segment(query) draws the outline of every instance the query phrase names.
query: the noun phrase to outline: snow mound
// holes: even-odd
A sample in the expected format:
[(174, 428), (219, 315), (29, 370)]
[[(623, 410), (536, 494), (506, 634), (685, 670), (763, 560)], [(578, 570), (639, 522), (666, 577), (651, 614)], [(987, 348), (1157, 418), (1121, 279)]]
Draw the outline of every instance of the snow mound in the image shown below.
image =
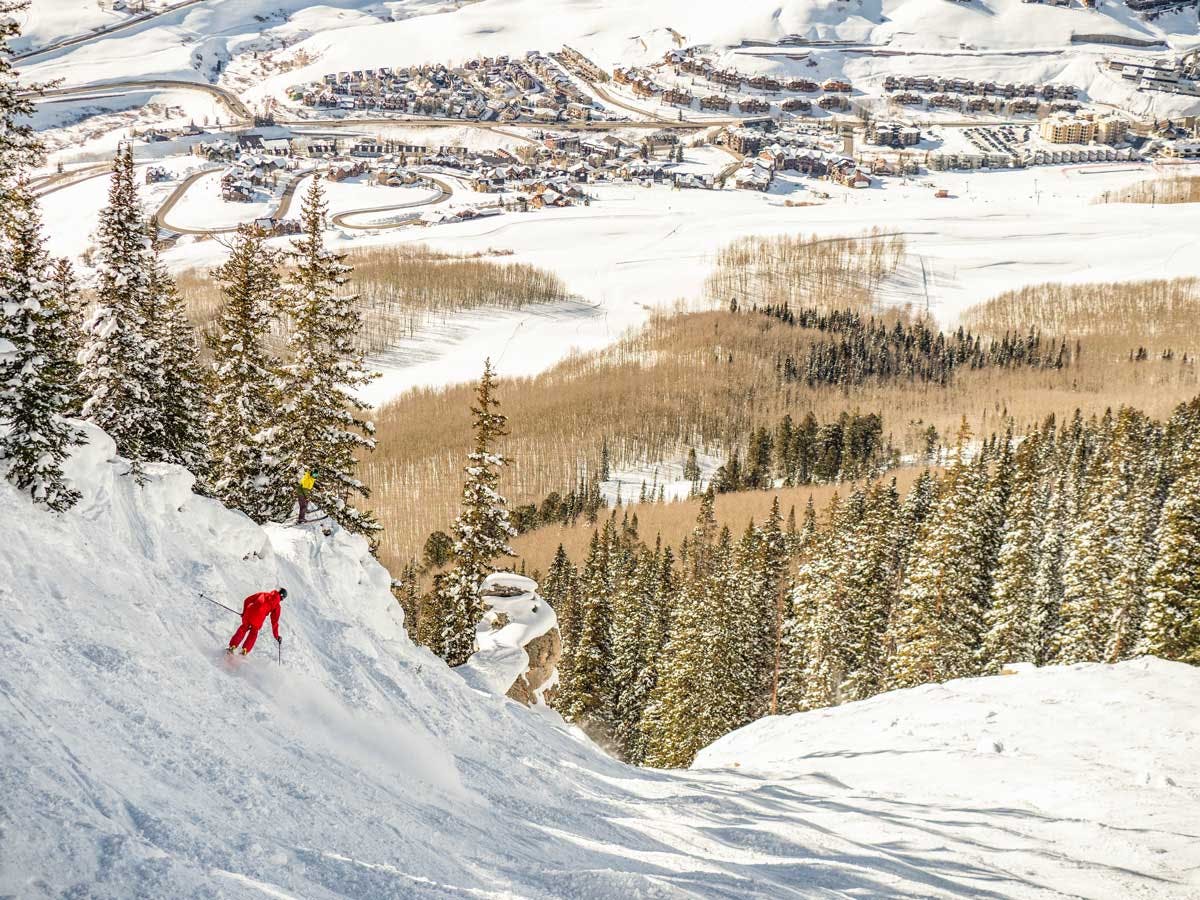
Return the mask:
[[(174, 467), (151, 466), (140, 488), (104, 434), (91, 427), (68, 472), (85, 499), (67, 515), (49, 515), (0, 478), (0, 766), (0, 896), (118, 898), (525, 898), (865, 896), (1197, 896), (1197, 672), (1156, 661), (954, 683), (746, 729), (706, 753), (706, 763), (761, 763), (776, 775), (721, 769), (675, 773), (633, 770), (617, 763), (551, 717), (475, 688), (407, 638), (386, 574), (360, 539), (333, 528), (261, 526), (191, 492), (192, 476)], [(268, 635), (248, 658), (226, 658), (222, 651), (238, 619), (199, 595), (236, 607), (252, 590), (286, 586), (281, 665)], [(1001, 754), (972, 752), (984, 732), (1005, 744)]]
[[(996, 814), (1017, 817), (1037, 829), (1077, 831), (1085, 820), (1102, 824), (1098, 836), (1108, 865), (1144, 871), (1166, 880), (1150, 894), (1172, 895), (1171, 881), (1200, 897), (1200, 832), (1200, 668), (1148, 657), (1109, 666), (1093, 664), (1054, 667), (1008, 666), (1006, 675), (961, 680), (897, 691), (835, 708), (760, 720), (719, 740), (699, 754), (693, 769), (735, 768), (767, 777), (832, 779), (853, 789), (904, 799), (904, 807), (918, 800), (946, 810), (992, 809)], [(1142, 848), (1118, 848), (1120, 831), (1141, 828), (1154, 837)], [(1081, 875), (1070, 892), (1090, 896), (1116, 896), (1122, 893), (1099, 881), (1091, 891), (1081, 888), (1090, 882)]]

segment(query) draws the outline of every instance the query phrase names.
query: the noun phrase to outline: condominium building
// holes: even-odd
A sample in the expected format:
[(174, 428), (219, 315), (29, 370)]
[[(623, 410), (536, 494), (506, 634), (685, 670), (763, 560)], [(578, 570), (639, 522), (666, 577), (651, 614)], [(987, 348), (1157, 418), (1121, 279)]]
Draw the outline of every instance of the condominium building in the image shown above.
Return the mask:
[(1040, 134), (1043, 140), (1056, 144), (1081, 144), (1090, 143), (1096, 136), (1096, 123), (1088, 119), (1076, 116), (1059, 114), (1047, 117), (1040, 123)]
[(1095, 123), (1096, 127), (1094, 139), (1099, 143), (1114, 145), (1124, 143), (1129, 130), (1129, 121), (1121, 116), (1113, 114), (1097, 119)]

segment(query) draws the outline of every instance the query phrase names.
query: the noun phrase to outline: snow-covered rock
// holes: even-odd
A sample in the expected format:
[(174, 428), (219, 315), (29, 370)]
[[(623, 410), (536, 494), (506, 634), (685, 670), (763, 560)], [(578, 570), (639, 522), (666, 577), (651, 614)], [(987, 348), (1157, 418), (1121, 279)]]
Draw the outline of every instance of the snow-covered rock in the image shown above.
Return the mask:
[(511, 698), (527, 706), (544, 706), (547, 693), (553, 690), (558, 680), (557, 665), (563, 649), (556, 615), (550, 604), (537, 593), (537, 583), (528, 577), (506, 572), (496, 572), (485, 578), (481, 593), (486, 612), (476, 628), (476, 651), (458, 672), (476, 687)]

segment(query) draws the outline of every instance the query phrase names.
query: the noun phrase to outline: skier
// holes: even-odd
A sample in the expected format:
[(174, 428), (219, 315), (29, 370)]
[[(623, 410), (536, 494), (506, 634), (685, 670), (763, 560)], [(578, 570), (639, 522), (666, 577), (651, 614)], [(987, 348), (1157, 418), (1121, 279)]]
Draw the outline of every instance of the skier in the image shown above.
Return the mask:
[(274, 637), (278, 643), (282, 643), (279, 627), (282, 600), (287, 597), (287, 590), (281, 586), (274, 591), (262, 592), (248, 596), (243, 603), (242, 622), (232, 637), (226, 652), (232, 655), (244, 639), (244, 644), (241, 648), (241, 655), (246, 655), (253, 649), (259, 631), (269, 614)]
[(315, 478), (316, 472), (305, 471), (300, 477), (297, 490), (298, 494), (298, 509), (297, 524), (304, 524), (307, 520), (307, 511), (311, 493), (315, 483)]

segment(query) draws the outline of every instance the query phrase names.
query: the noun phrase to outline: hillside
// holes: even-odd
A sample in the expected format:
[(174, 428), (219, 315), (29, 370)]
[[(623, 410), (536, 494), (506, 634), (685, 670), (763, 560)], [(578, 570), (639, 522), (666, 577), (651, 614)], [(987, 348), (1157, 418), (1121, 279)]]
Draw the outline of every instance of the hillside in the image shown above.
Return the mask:
[[(729, 735), (702, 751), (693, 767), (698, 770), (736, 769), (759, 778), (802, 777), (840, 786), (846, 793), (871, 795), (896, 819), (921, 822), (932, 845), (989, 814), (1006, 819), (1011, 828), (991, 849), (1014, 870), (1036, 870), (1043, 850), (1036, 835), (1085, 840), (1102, 863), (1088, 871), (1078, 870), (1063, 882), (1041, 881), (1056, 890), (1080, 896), (1168, 896), (1200, 890), (1200, 850), (1192, 824), (1200, 810), (1200, 787), (1192, 760), (1200, 756), (1200, 733), (1188, 708), (1194, 703), (1200, 675), (1196, 668), (1146, 657), (1112, 666), (1014, 667), (1013, 675), (962, 680), (899, 691), (836, 708), (761, 720)], [(1116, 889), (1114, 881), (1133, 871), (1153, 873), (1153, 882)], [(1146, 841), (1128, 842), (1133, 833), (1143, 834)]]
[[(90, 443), (69, 465), (85, 500), (62, 517), (36, 511), (5, 481), (0, 481), (0, 525), (10, 542), (0, 560), (0, 652), (5, 660), (0, 721), (0, 894), (24, 897), (603, 897), (960, 896), (1186, 896), (1195, 894), (1195, 844), (1187, 833), (1196, 816), (1197, 670), (1153, 660), (927, 687), (785, 721), (771, 720), (731, 736), (701, 758), (709, 769), (675, 774), (619, 766), (561, 724), (479, 691), (407, 639), (383, 569), (370, 559), (360, 538), (274, 526), (266, 529), (189, 492), (191, 477), (180, 469), (150, 466), (146, 487), (135, 487), (104, 433), (89, 428)], [(201, 590), (226, 603), (276, 583), (285, 585), (283, 666), (276, 664), (269, 636), (252, 657), (230, 664), (220, 652), (234, 618), (197, 595)], [(1051, 707), (1058, 740), (1035, 740)], [(986, 731), (1008, 749), (993, 753), (981, 738)], [(898, 722), (890, 732), (875, 725), (881, 716)], [(1000, 769), (1009, 775), (969, 791)]]
[[(1104, 71), (1103, 56), (1115, 52), (1184, 51), (1200, 43), (1196, 11), (1169, 12), (1147, 21), (1120, 2), (1102, 2), (1094, 9), (1060, 8), (1014, 0), (973, 0), (964, 4), (937, 0), (871, 0), (850, 4), (833, 0), (755, 0), (735, 6), (667, 0), (649, 4), (625, 0), (602, 4), (570, 0), (481, 0), (463, 5), (423, 0), (384, 3), (344, 0), (318, 6), (291, 0), (280, 2), (208, 0), (192, 3), (98, 39), (35, 56), (29, 71), (40, 79), (63, 78), (72, 85), (151, 77), (222, 83), (250, 102), (283, 97), (288, 86), (341, 70), (465, 60), (475, 55), (518, 54), (573, 45), (604, 67), (655, 63), (666, 51), (687, 45), (709, 46), (720, 55), (720, 63), (747, 72), (822, 78), (848, 77), (875, 94), (885, 74), (915, 74), (952, 69), (956, 75), (1004, 80), (1059, 81), (1076, 84), (1097, 101), (1151, 107), (1177, 115), (1197, 108), (1196, 97), (1144, 96)], [(46, 46), (73, 33), (78, 0), (35, 0), (26, 29), (30, 47)], [(1138, 41), (1152, 50), (1138, 51), (1095, 41), (1096, 37)], [(89, 29), (114, 22), (91, 11), (86, 20)], [(272, 62), (265, 71), (246, 60), (261, 54)]]

